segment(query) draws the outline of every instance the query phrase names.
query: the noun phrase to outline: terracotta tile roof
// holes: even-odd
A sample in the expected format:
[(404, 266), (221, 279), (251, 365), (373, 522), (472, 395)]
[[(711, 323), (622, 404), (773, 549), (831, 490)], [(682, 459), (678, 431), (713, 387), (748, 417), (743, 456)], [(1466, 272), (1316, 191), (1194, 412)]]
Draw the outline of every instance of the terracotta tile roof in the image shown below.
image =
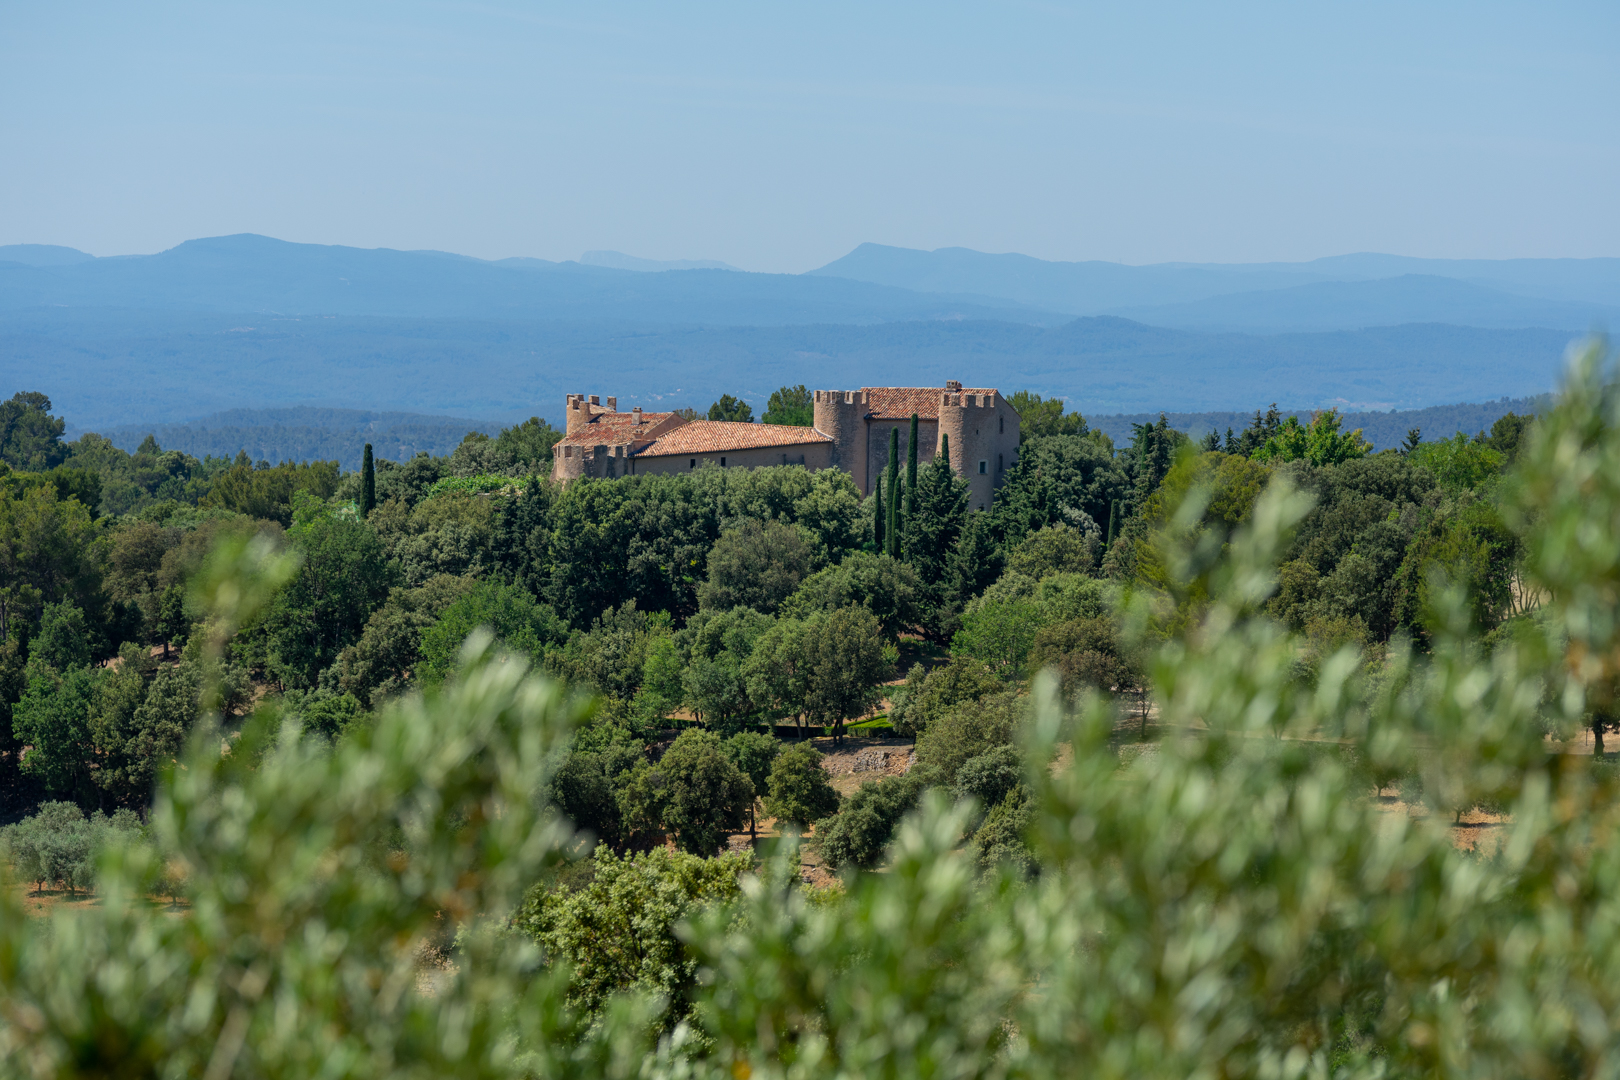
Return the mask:
[[(937, 420), (941, 398), (947, 391), (943, 388), (865, 387), (862, 391), (867, 394), (870, 405), (868, 416), (874, 419), (908, 419), (914, 411), (919, 418)], [(959, 391), (952, 389), (949, 393), (978, 394), (991, 394), (999, 392), (988, 388), (964, 388)]]
[(831, 438), (812, 428), (748, 423), (696, 420), (678, 427), (657, 438), (648, 446), (635, 452), (638, 457), (693, 455), (774, 447), (782, 447), (832, 442)]
[(640, 425), (632, 424), (633, 412), (604, 412), (593, 417), (587, 425), (559, 440), (559, 444), (587, 446), (604, 445), (616, 445), (654, 438), (660, 427), (668, 431), (669, 421), (684, 422), (678, 414), (671, 412), (656, 413), (642, 412)]

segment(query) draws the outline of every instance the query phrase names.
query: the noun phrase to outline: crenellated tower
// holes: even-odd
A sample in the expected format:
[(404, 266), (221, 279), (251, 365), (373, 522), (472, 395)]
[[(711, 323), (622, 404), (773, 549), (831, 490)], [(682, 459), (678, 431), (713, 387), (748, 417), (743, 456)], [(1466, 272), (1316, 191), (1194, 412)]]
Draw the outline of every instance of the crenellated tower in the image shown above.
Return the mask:
[(867, 465), (868, 451), (866, 417), (869, 407), (869, 395), (864, 391), (833, 391), (819, 390), (814, 392), (813, 408), (814, 428), (833, 439), (832, 464), (852, 476), (863, 497), (867, 494)]

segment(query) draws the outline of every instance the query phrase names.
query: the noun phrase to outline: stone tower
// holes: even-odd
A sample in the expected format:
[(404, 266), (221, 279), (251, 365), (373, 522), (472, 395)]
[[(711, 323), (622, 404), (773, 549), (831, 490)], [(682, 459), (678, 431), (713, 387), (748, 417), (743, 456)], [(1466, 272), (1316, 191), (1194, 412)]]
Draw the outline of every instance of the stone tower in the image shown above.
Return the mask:
[(863, 391), (819, 391), (814, 391), (813, 422), (815, 429), (833, 439), (832, 465), (851, 475), (863, 497), (868, 494), (866, 481), (868, 452), (866, 416), (869, 406), (868, 394)]
[(992, 504), (994, 490), (1002, 482), (1007, 467), (1016, 461), (1020, 438), (1018, 414), (997, 391), (962, 393), (959, 388), (945, 390), (940, 398), (938, 431), (940, 436), (949, 438), (950, 463), (954, 471), (970, 483), (970, 508), (988, 510)]
[(565, 434), (571, 434), (590, 422), (593, 416), (606, 412), (616, 412), (616, 397), (608, 397), (605, 408), (601, 403), (601, 398), (597, 395), (567, 394), (566, 411)]

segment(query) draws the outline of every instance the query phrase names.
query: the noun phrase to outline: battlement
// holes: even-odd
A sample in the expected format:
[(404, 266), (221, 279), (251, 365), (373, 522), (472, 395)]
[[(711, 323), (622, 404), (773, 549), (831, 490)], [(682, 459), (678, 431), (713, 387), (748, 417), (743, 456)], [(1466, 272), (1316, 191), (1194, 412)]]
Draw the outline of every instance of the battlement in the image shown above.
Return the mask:
[(830, 406), (843, 405), (870, 405), (869, 394), (865, 391), (834, 391), (818, 390), (813, 392), (813, 401), (815, 405), (826, 405)]
[(964, 408), (986, 408), (993, 409), (997, 407), (998, 394), (992, 391), (987, 393), (955, 393), (947, 392), (942, 395), (941, 400), (942, 407)]

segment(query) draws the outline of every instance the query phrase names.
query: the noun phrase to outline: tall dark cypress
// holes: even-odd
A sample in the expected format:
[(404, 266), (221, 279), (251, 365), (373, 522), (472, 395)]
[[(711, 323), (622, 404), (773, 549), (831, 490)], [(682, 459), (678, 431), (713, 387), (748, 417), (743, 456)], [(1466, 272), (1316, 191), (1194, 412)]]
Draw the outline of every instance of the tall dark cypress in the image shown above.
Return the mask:
[(908, 517), (914, 504), (917, 480), (919, 444), (919, 414), (913, 413), (910, 419), (910, 434), (906, 482), (905, 511)]
[(941, 439), (940, 456), (949, 464), (950, 459), (948, 434), (942, 434)]
[(376, 505), (375, 487), (375, 470), (372, 444), (367, 443), (364, 447), (359, 511), (362, 519), (366, 518)]
[(1116, 521), (1118, 510), (1119, 500), (1110, 500), (1109, 515), (1107, 526), (1107, 534), (1106, 545), (1111, 546), (1116, 536)]
[(899, 429), (891, 429), (891, 442), (888, 466), (888, 505), (889, 519), (887, 527), (887, 552), (893, 557), (899, 557), (899, 535), (902, 524), (899, 503), (900, 499), (899, 480)]
[(886, 550), (885, 538), (886, 517), (884, 507), (884, 478), (881, 473), (873, 491), (875, 500), (873, 515), (874, 542), (878, 553), (882, 554)]

